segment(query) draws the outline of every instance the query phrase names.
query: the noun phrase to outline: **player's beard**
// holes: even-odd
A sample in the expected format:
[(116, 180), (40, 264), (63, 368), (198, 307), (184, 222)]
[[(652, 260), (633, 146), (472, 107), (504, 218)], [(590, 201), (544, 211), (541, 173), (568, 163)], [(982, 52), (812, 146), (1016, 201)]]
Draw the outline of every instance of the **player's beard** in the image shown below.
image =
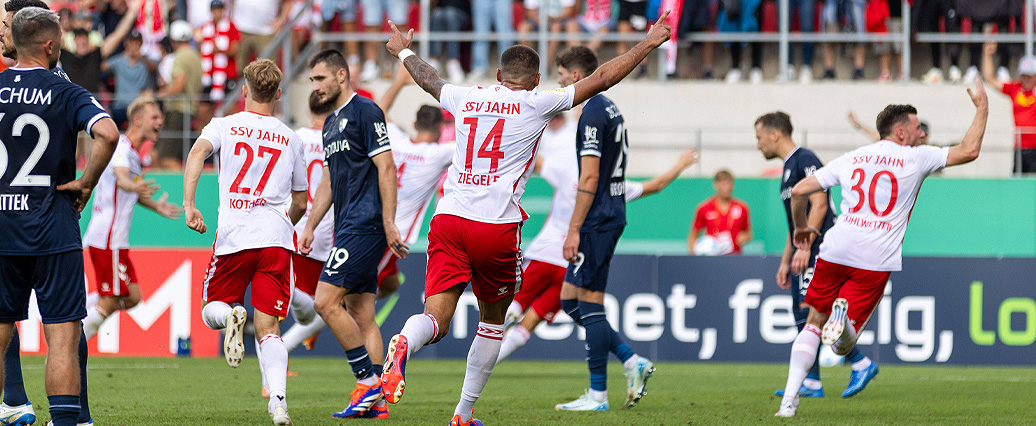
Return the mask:
[(322, 97), (318, 96), (318, 104), (320, 109), (329, 111), (334, 110), (338, 103), (342, 93), (336, 78), (336, 81), (332, 88), (323, 92), (324, 96)]
[(9, 47), (9, 43), (5, 41), (6, 42), (0, 43), (2, 46), (2, 55), (10, 59), (17, 61), (17, 51), (13, 47)]

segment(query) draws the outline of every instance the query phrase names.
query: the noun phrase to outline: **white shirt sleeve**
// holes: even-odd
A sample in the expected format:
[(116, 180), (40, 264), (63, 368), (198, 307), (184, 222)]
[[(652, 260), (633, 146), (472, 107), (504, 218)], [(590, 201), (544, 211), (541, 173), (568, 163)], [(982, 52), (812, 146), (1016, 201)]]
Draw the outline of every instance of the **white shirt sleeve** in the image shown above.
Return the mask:
[(643, 184), (640, 182), (632, 181), (624, 180), (625, 190), (625, 201), (628, 202), (635, 200), (643, 196)]
[(562, 88), (547, 90), (538, 90), (533, 93), (534, 103), (539, 114), (544, 117), (552, 117), (558, 113), (573, 108), (574, 86), (570, 85)]
[(217, 118), (210, 121), (203, 129), (199, 138), (209, 141), (213, 148), (212, 155), (220, 151), (222, 140), (223, 133), (221, 124), (222, 120)]
[(293, 134), (292, 141), (293, 156), (292, 187), (292, 191), (308, 191), (308, 169), (305, 154), (305, 146), (301, 139), (297, 134)]
[(471, 90), (474, 88), (470, 87), (462, 87), (450, 84), (445, 84), (441, 89), (439, 98), (441, 107), (456, 116), (458, 112), (458, 108), (463, 101), (464, 96)]
[(844, 154), (818, 170), (813, 174), (825, 191), (831, 187), (839, 185), (839, 177), (841, 173), (841, 170), (849, 160), (849, 154)]
[(132, 148), (129, 144), (123, 143), (119, 143), (116, 148), (113, 154), (111, 162), (113, 168), (117, 167), (121, 167), (130, 168), (130, 151)]
[(948, 158), (949, 147), (944, 147), (928, 146), (927, 145), (917, 147), (916, 152), (918, 153), (920, 167), (925, 173), (927, 175), (937, 172), (946, 166), (946, 162)]

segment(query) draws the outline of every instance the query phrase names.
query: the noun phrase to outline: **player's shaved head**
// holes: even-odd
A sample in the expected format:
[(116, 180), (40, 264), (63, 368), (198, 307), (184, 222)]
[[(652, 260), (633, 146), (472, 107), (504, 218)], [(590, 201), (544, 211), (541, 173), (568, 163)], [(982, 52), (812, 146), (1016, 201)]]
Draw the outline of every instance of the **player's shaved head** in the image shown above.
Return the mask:
[(415, 123), (415, 129), (420, 132), (425, 132), (440, 133), (444, 118), (441, 108), (430, 105), (422, 105), (417, 111)]
[(249, 92), (249, 96), (255, 101), (261, 103), (269, 103), (275, 100), (279, 88), (283, 77), (282, 73), (275, 63), (269, 59), (264, 58), (260, 58), (251, 62), (244, 68), (243, 72)]
[(793, 131), (793, 127), (789, 115), (781, 111), (770, 112), (757, 118), (755, 125), (778, 131), (782, 136), (790, 137)]
[(501, 56), (500, 65), (501, 80), (507, 80), (524, 85), (534, 84), (536, 78), (539, 72), (540, 60), (536, 51), (530, 47), (522, 45), (515, 45), (506, 49)]
[(894, 132), (896, 125), (909, 122), (910, 120), (910, 115), (917, 115), (917, 109), (911, 105), (899, 105), (893, 104), (888, 106), (877, 115), (876, 125), (880, 138), (887, 139)]
[(10, 27), (15, 13), (25, 8), (30, 7), (48, 8), (47, 4), (40, 0), (8, 0), (4, 5), (5, 15), (0, 27), (0, 47), (2, 47), (2, 52), (3, 56), (17, 60), (17, 55), (15, 47), (10, 35)]
[[(17, 12), (12, 20), (11, 29), (12, 39), (17, 50), (31, 55), (39, 55), (43, 47), (48, 41), (59, 42), (61, 35), (61, 30), (57, 14), (45, 8), (29, 7)], [(60, 44), (52, 46), (51, 55), (60, 54)], [(52, 60), (56, 63), (56, 58), (47, 58)]]
[(557, 65), (565, 68), (571, 71), (577, 70), (581, 72), (583, 77), (589, 76), (598, 68), (598, 59), (595, 53), (590, 49), (584, 46), (574, 46), (557, 55), (556, 61)]
[(333, 111), (333, 106), (334, 105), (322, 102), (318, 92), (311, 92), (308, 99), (309, 110), (314, 117), (325, 117)]

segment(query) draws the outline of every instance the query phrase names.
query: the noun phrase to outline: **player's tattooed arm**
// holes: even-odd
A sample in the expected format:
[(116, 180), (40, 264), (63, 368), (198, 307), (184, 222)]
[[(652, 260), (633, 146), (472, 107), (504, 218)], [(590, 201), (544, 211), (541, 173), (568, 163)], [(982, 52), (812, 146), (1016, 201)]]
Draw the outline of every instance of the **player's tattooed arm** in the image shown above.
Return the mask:
[(446, 83), (437, 73), (437, 71), (423, 60), (415, 55), (411, 55), (404, 60), (404, 64), (416, 83), (424, 90), (438, 100), (440, 96), (441, 90)]

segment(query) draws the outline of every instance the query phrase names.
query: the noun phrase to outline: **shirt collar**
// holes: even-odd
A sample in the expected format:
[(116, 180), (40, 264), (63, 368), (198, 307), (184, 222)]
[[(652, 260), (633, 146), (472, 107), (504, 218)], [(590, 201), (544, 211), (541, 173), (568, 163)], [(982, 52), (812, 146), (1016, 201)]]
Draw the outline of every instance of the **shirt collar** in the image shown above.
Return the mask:
[(356, 95), (355, 91), (341, 107), (337, 108), (334, 112), (334, 115), (337, 117), (341, 111), (346, 106), (347, 106)]
[(799, 146), (795, 146), (795, 147), (783, 160), (784, 163), (786, 164), (789, 159), (798, 151), (800, 147)]

